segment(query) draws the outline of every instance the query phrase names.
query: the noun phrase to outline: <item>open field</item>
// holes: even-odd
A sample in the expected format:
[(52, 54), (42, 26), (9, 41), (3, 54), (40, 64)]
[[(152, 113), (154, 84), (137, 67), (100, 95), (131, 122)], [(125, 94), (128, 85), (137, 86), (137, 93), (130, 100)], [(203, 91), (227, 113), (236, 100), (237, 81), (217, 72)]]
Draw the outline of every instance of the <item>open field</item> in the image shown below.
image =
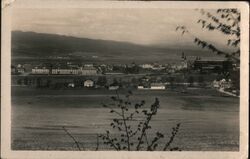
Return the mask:
[[(16, 86), (12, 88), (12, 149), (17, 150), (78, 150), (71, 138), (61, 129), (64, 125), (70, 133), (81, 143), (82, 150), (95, 150), (97, 141), (96, 135), (104, 133), (110, 128), (109, 124), (114, 115), (109, 113), (108, 109), (102, 107), (100, 103), (111, 103), (110, 96), (115, 95), (115, 92), (102, 89), (103, 90), (56, 90), (38, 89)], [(158, 113), (152, 122), (153, 131), (149, 133), (159, 131), (168, 136), (171, 134), (171, 130), (177, 123), (181, 123), (180, 130), (174, 141), (173, 146), (177, 146), (184, 151), (198, 151), (202, 150), (209, 151), (239, 151), (239, 98), (222, 96), (220, 93), (210, 89), (189, 89), (186, 94), (175, 91), (168, 90), (162, 91), (133, 91), (132, 101), (136, 101), (145, 100), (148, 108), (153, 102), (155, 97), (158, 97), (160, 101), (160, 107)], [(108, 150), (111, 148), (104, 146), (100, 138), (100, 150)], [(164, 138), (160, 145), (160, 149), (168, 139)], [(117, 131), (111, 131), (112, 135), (117, 135)], [(123, 90), (119, 94), (123, 94), (127, 91)]]

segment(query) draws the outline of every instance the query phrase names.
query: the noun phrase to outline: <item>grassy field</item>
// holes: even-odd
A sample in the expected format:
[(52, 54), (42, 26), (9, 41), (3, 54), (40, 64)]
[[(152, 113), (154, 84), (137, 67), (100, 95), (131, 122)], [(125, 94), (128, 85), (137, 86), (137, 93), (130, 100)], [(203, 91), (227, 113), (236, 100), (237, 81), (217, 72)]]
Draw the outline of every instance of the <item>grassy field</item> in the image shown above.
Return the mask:
[[(114, 116), (110, 114), (108, 109), (102, 107), (101, 103), (111, 103), (110, 96), (114, 96), (115, 92), (103, 89), (99, 90), (88, 90), (84, 89), (72, 90), (54, 90), (38, 89), (23, 87), (12, 87), (12, 149), (17, 150), (77, 150), (76, 146), (70, 137), (63, 131), (62, 127), (65, 126), (70, 133), (81, 143), (82, 150), (95, 150), (97, 141), (96, 135), (104, 133), (107, 130), (113, 130), (109, 125)], [(171, 133), (171, 128), (175, 126), (177, 123), (181, 123), (180, 130), (174, 141), (173, 146), (177, 146), (184, 151), (198, 151), (202, 150), (209, 151), (239, 151), (239, 98), (230, 97), (224, 96), (214, 90), (208, 89), (189, 89), (186, 94), (175, 91), (168, 90), (162, 91), (133, 91), (134, 96), (130, 99), (134, 102), (142, 100), (146, 100), (146, 107), (150, 107), (156, 96), (160, 101), (160, 107), (158, 113), (151, 123), (153, 128), (148, 136), (152, 138), (155, 131), (159, 131), (167, 136), (161, 142), (159, 148), (161, 148), (167, 140)], [(100, 150), (110, 150), (110, 148), (104, 145), (100, 138)], [(110, 131), (113, 136), (118, 135), (116, 131)], [(122, 90), (118, 92), (123, 95), (127, 90)]]

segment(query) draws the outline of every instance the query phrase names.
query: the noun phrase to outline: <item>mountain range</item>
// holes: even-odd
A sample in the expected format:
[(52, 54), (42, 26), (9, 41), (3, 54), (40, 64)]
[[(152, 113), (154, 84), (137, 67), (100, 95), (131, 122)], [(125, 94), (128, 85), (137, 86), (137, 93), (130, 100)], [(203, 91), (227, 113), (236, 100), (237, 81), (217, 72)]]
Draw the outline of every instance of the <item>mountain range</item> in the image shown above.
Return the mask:
[(62, 35), (41, 33), (32, 32), (12, 31), (11, 40), (12, 60), (19, 59), (46, 59), (52, 58), (65, 57), (73, 59), (89, 60), (107, 62), (117, 62), (121, 63), (134, 62), (142, 63), (147, 62), (161, 62), (165, 63), (171, 61), (179, 61), (183, 51), (187, 57), (192, 56), (199, 56), (207, 58), (218, 58), (218, 55), (203, 50), (197, 49), (175, 48), (167, 48), (156, 46), (152, 46), (140, 45), (127, 42), (121, 42), (115, 41), (94, 39), (84, 38), (80, 38)]

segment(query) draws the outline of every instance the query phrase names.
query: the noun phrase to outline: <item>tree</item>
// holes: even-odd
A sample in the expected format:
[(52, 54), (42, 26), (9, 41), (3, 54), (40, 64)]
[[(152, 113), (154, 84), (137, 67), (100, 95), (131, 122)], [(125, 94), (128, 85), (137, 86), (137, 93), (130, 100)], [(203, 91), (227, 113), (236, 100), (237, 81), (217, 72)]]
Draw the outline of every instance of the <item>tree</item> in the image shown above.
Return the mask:
[(98, 78), (97, 81), (97, 85), (101, 86), (105, 86), (107, 83), (107, 78), (104, 76), (102, 76)]
[(132, 66), (127, 66), (125, 69), (125, 73), (130, 74), (128, 73), (134, 74), (138, 74), (139, 72), (139, 66), (134, 63), (132, 63)]
[(85, 81), (83, 79), (76, 77), (76, 79), (75, 77), (73, 81), (76, 87), (80, 87), (84, 84), (83, 83), (82, 81)]
[(131, 85), (135, 87), (139, 84), (139, 80), (136, 78), (132, 78), (131, 81)]
[(169, 80), (171, 87), (172, 90), (174, 87), (175, 78), (171, 76), (170, 78), (169, 76)]
[[(114, 130), (118, 131), (118, 136), (113, 136), (109, 130), (106, 130), (106, 133), (98, 136), (103, 140), (105, 144), (118, 151), (122, 150), (133, 151), (138, 151), (142, 150), (151, 151), (157, 150), (160, 141), (165, 140), (163, 134), (157, 131), (156, 132), (154, 138), (149, 138), (148, 133), (149, 130), (152, 129), (151, 122), (153, 118), (156, 115), (160, 105), (158, 98), (156, 98), (154, 102), (149, 109), (145, 108), (145, 101), (143, 100), (138, 103), (132, 103), (130, 99), (132, 92), (130, 91), (124, 98), (120, 97), (116, 91), (116, 96), (112, 96), (111, 98), (114, 103), (109, 105), (103, 104), (103, 107), (110, 109), (110, 113), (115, 115), (110, 125)], [(170, 138), (166, 140), (165, 145), (164, 143), (162, 151), (171, 150), (169, 151), (179, 150), (179, 147), (171, 147), (175, 137), (179, 130), (180, 124), (179, 122), (172, 130), (172, 134)]]
[(194, 81), (194, 77), (193, 76), (189, 76), (188, 81), (188, 83), (191, 85), (189, 86), (193, 86)]
[(215, 45), (201, 39), (193, 34), (193, 33), (189, 32), (188, 28), (184, 26), (178, 26), (176, 29), (177, 31), (181, 31), (182, 35), (187, 34), (191, 35), (194, 39), (194, 43), (201, 47), (201, 48), (208, 49), (215, 53), (219, 55), (223, 55), (228, 59), (233, 60), (238, 63), (240, 62), (240, 19), (241, 21), (240, 13), (238, 9), (218, 9), (217, 8), (216, 13), (212, 14), (211, 12), (206, 11), (203, 9), (197, 9), (199, 12), (207, 18), (197, 20), (197, 23), (201, 24), (202, 28), (207, 30), (210, 31), (217, 31), (223, 33), (223, 34), (228, 36), (227, 45), (235, 48), (233, 52), (228, 52), (222, 51), (215, 46)]
[(28, 78), (26, 77), (23, 79), (24, 83), (23, 81), (24, 85), (28, 85)]
[(112, 85), (116, 86), (119, 85), (119, 84), (116, 78), (114, 78), (113, 81)]
[(36, 80), (36, 87), (39, 88), (40, 88), (42, 84), (41, 85), (42, 81), (41, 83), (41, 78), (39, 76)]
[(52, 83), (53, 82), (49, 79), (47, 79), (46, 86), (48, 88), (50, 88)]
[(240, 77), (239, 79), (240, 75), (240, 71), (238, 70), (234, 71), (231, 73), (231, 75), (232, 83), (235, 88), (235, 89), (239, 90), (240, 88)]
[(199, 76), (198, 79), (199, 85), (202, 87), (206, 86), (205, 85), (204, 77), (203, 76)]
[(17, 82), (18, 85), (22, 85), (23, 81), (22, 83), (22, 79), (18, 79)]

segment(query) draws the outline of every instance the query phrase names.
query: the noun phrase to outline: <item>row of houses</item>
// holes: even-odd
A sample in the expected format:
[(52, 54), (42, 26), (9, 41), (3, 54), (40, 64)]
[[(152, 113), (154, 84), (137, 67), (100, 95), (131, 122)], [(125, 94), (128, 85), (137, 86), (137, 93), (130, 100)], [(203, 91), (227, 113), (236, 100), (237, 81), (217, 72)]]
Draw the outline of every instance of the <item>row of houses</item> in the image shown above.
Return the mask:
[[(137, 89), (142, 90), (165, 90), (167, 85), (169, 85), (171, 84), (167, 82), (165, 83), (152, 83), (147, 85), (143, 84), (138, 85), (137, 88)], [(219, 89), (225, 89), (232, 88), (232, 81), (230, 79), (228, 80), (223, 79), (218, 81), (216, 80), (215, 79), (212, 83), (212, 87)], [(187, 86), (190, 85), (192, 84), (191, 83), (185, 82), (187, 83), (183, 82), (185, 83), (176, 83), (178, 86), (178, 84), (181, 85)], [(196, 83), (193, 83), (192, 85), (194, 86), (198, 86), (200, 84)]]
[(19, 74), (23, 74), (25, 72), (25, 68), (21, 65), (19, 63), (16, 67), (12, 65), (11, 66), (11, 73), (13, 74), (17, 74), (18, 73)]
[(11, 70), (12, 74), (20, 74), (27, 73), (38, 74), (42, 74), (46, 75), (48, 74), (81, 75), (95, 75), (100, 72), (105, 73), (132, 73), (136, 74), (140, 72), (140, 71), (144, 73), (148, 71), (166, 71), (169, 73), (174, 73), (184, 69), (186, 69), (203, 72), (211, 72), (218, 73), (228, 71), (235, 69), (239, 69), (239, 65), (232, 62), (233, 61), (219, 60), (205, 60), (197, 59), (193, 60), (189, 59), (188, 61), (184, 55), (181, 60), (175, 63), (167, 64), (152, 63), (148, 63), (137, 65), (134, 63), (128, 65), (126, 64), (118, 64), (114, 65), (110, 64), (103, 64), (94, 66), (93, 64), (85, 64), (83, 67), (77, 64), (73, 64), (69, 62), (66, 65), (62, 64), (54, 64), (58, 66), (49, 66), (52, 64), (42, 64), (42, 66), (38, 66), (34, 68), (31, 64), (22, 64), (24, 65), (19, 64), (16, 66), (11, 66)]
[[(86, 80), (87, 81), (84, 81), (83, 85), (85, 86), (83, 87), (91, 88), (95, 87), (94, 81), (92, 80)], [(108, 89), (111, 90), (116, 90), (120, 88), (120, 86), (118, 85), (110, 84), (112, 85), (108, 86)], [(73, 88), (75, 87), (75, 83), (68, 83), (68, 87)]]
[(220, 72), (233, 70), (239, 65), (237, 64), (233, 64), (233, 62), (232, 61), (224, 60), (215, 60), (211, 61), (205, 60), (198, 60), (194, 61), (193, 65), (193, 69), (195, 70), (199, 70), (205, 72)]
[(163, 83), (152, 83), (149, 85), (139, 85), (138, 84), (137, 89), (142, 90), (165, 90), (166, 88), (165, 84)]
[(78, 67), (72, 67), (58, 68), (60, 67), (56, 68), (51, 68), (41, 67), (37, 67), (33, 68), (31, 73), (34, 74), (45, 74), (62, 75), (96, 75), (97, 73), (97, 69), (94, 67), (89, 65), (85, 65), (87, 66), (76, 68)]
[(232, 87), (232, 83), (231, 79), (225, 80), (227, 79), (222, 79), (220, 80), (214, 80), (212, 84), (213, 87), (218, 89), (223, 88), (221, 89), (231, 88)]

